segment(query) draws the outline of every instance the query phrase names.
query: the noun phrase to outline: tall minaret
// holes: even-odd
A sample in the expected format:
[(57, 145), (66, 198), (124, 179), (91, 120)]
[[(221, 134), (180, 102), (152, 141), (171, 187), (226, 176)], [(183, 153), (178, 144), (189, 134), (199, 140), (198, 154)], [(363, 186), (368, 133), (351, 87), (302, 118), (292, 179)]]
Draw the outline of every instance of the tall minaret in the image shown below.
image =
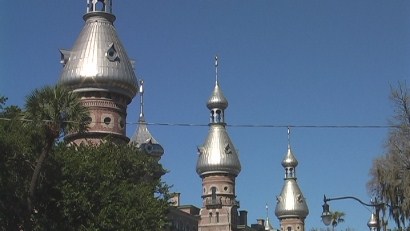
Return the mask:
[(296, 169), (298, 162), (291, 150), (290, 141), (290, 131), (288, 127), (288, 149), (286, 154), (282, 162), (282, 165), (285, 169), (285, 176), (284, 180), (285, 182), (281, 194), (277, 198), (277, 203), (275, 211), (275, 215), (277, 216), (280, 221), (281, 230), (286, 231), (304, 231), (305, 229), (304, 222), (309, 212), (307, 204), (303, 195), (296, 181)]
[(235, 148), (227, 133), (225, 126), (225, 110), (228, 106), (228, 102), (224, 96), (218, 82), (218, 61), (216, 56), (215, 61), (216, 81), (214, 90), (207, 103), (207, 106), (210, 111), (210, 119), (208, 136), (203, 146), (198, 148), (198, 158), (196, 171), (202, 180), (202, 193), (203, 205), (200, 212), (199, 231), (232, 231), (237, 230), (239, 202), (236, 200), (235, 187), (235, 180), (241, 170), (240, 162)]
[(78, 143), (86, 140), (94, 143), (98, 143), (105, 137), (110, 136), (120, 141), (125, 142), (129, 140), (126, 135), (126, 114), (127, 106), (136, 94), (138, 89), (137, 79), (135, 75), (132, 62), (128, 57), (125, 50), (118, 37), (113, 23), (116, 18), (112, 13), (112, 4), (111, 0), (87, 0), (87, 12), (83, 17), (85, 24), (72, 49), (73, 50), (60, 50), (61, 54), (61, 62), (64, 66), (62, 72), (59, 83), (60, 84), (75, 92), (79, 93), (83, 104), (88, 107), (90, 111), (89, 126), (88, 132), (81, 134), (76, 133), (67, 135), (64, 139)]
[(144, 84), (143, 80), (140, 80), (139, 92), (140, 94), (140, 113), (138, 123), (139, 125), (130, 141), (130, 143), (134, 145), (143, 153), (153, 156), (159, 160), (163, 154), (164, 150), (162, 146), (157, 142), (148, 130), (144, 115)]

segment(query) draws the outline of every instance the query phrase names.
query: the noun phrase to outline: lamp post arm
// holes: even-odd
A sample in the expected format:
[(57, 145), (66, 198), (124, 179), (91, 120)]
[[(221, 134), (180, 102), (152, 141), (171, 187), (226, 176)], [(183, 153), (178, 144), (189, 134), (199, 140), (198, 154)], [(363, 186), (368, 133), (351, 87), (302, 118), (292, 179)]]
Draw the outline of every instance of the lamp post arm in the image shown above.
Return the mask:
[(325, 203), (329, 201), (340, 200), (348, 199), (352, 199), (355, 200), (361, 204), (366, 206), (379, 208), (385, 205), (385, 203), (376, 203), (372, 204), (366, 203), (359, 199), (355, 197), (351, 196), (338, 197), (332, 198), (327, 198), (324, 194), (324, 201)]

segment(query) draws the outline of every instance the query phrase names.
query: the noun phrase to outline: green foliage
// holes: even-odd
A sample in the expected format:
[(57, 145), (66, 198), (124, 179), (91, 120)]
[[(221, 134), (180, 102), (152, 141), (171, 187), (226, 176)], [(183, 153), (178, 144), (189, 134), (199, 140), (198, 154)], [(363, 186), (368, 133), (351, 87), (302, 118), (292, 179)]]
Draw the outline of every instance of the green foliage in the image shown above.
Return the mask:
[(27, 97), (23, 117), (25, 124), (38, 132), (38, 143), (42, 145), (41, 151), (36, 159), (35, 165), (28, 189), (27, 204), (27, 208), (24, 226), (25, 230), (32, 230), (32, 217), (36, 212), (35, 206), (37, 202), (35, 201), (38, 184), (43, 165), (52, 151), (53, 147), (60, 135), (69, 132), (81, 132), (85, 130), (87, 126), (84, 122), (88, 116), (88, 109), (82, 105), (78, 95), (69, 91), (61, 86), (57, 85), (52, 87), (47, 86), (40, 89), (36, 89)]
[(382, 202), (390, 206), (383, 208), (383, 216), (385, 216), (385, 209), (388, 209), (389, 214), (394, 220), (399, 229), (406, 226), (407, 221), (410, 219), (410, 134), (410, 99), (409, 90), (404, 83), (399, 85), (397, 89), (392, 88), (391, 99), (395, 107), (395, 111), (392, 123), (395, 127), (390, 129), (389, 136), (386, 143), (385, 154), (377, 158), (373, 161), (373, 165), (370, 171), (371, 179), (368, 183), (368, 190)]
[(81, 132), (87, 130), (87, 125), (85, 122), (88, 116), (89, 116), (88, 109), (82, 105), (77, 94), (69, 91), (60, 85), (54, 86), (46, 86), (40, 89), (36, 89), (26, 98), (24, 118), (30, 124), (35, 125), (37, 129), (41, 131), (45, 135), (47, 139), (57, 139), (63, 132), (63, 135), (69, 132)]
[(158, 179), (154, 179), (155, 172), (163, 169), (155, 159), (146, 155), (138, 153), (135, 148), (126, 145), (118, 146), (109, 141), (99, 146), (60, 147), (55, 156), (56, 160), (62, 167), (62, 177), (57, 186), (63, 198), (57, 203), (62, 209), (66, 230), (160, 230), (165, 224), (165, 217), (168, 206), (168, 198), (167, 187)]
[[(153, 158), (138, 152), (135, 148), (127, 145), (116, 145), (108, 140), (99, 146), (88, 145), (78, 146), (69, 146), (63, 143), (56, 143), (57, 139), (51, 138), (52, 142), (47, 151), (48, 158), (44, 158), (42, 168), (38, 168), (39, 156), (44, 153), (47, 138), (55, 134), (61, 134), (61, 131), (48, 133), (48, 129), (62, 129), (68, 131), (73, 131), (63, 118), (57, 116), (57, 111), (48, 107), (44, 100), (39, 100), (39, 106), (31, 105), (29, 110), (23, 111), (16, 106), (7, 107), (3, 106), (5, 102), (0, 102), (0, 117), (11, 119), (0, 121), (0, 230), (64, 230), (162, 230), (166, 222), (165, 216), (168, 208), (168, 187), (160, 181), (159, 175), (164, 171), (161, 165)], [(33, 201), (31, 213), (27, 217), (28, 197)], [(38, 179), (33, 181), (34, 169), (38, 169)], [(34, 181), (36, 183), (31, 198), (30, 189)], [(50, 102), (61, 98), (53, 96)], [(50, 88), (55, 96), (55, 88)], [(23, 115), (28, 121), (21, 120)], [(46, 124), (42, 118), (49, 120)], [(61, 104), (53, 104), (60, 108)], [(48, 112), (55, 116), (49, 117)], [(35, 110), (45, 110), (42, 113)]]
[(0, 230), (15, 230), (18, 224), (22, 224), (23, 216), (26, 209), (25, 199), (27, 195), (27, 186), (32, 173), (32, 164), (34, 160), (32, 153), (36, 151), (38, 145), (34, 142), (35, 138), (35, 131), (22, 126), (20, 119), (21, 111), (18, 107), (13, 106), (3, 108), (0, 113), (0, 118), (8, 118), (11, 120), (0, 120), (0, 151), (1, 149), (0, 161)]
[[(168, 187), (157, 178), (158, 172), (163, 172), (161, 165), (153, 158), (137, 152), (133, 147), (126, 145), (119, 146), (108, 141), (99, 146), (67, 146), (63, 144), (54, 147), (49, 158), (45, 161), (38, 184), (35, 196), (34, 212), (31, 218), (33, 230), (158, 230), (165, 225), (165, 217), (168, 207)], [(39, 147), (36, 143), (34, 130), (26, 129), (18, 119), (10, 121), (0, 121), (0, 148), (3, 152), (0, 156), (0, 186), (1, 190), (0, 207), (0, 230), (16, 230), (24, 224), (27, 192)]]
[(344, 222), (345, 213), (343, 212), (337, 211), (333, 211), (335, 212), (331, 212), (331, 216), (332, 220), (331, 219), (331, 224), (333, 228), (333, 231), (335, 227), (339, 224), (343, 222)]
[(5, 104), (8, 98), (4, 96), (1, 96), (0, 94), (0, 109), (3, 109), (3, 107)]

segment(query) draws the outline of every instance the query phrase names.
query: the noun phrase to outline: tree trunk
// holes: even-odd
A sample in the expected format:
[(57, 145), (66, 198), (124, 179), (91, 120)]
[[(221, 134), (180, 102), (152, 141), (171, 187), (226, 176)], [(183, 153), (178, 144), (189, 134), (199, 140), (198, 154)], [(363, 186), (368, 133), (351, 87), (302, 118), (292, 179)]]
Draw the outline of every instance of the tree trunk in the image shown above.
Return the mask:
[(52, 139), (50, 143), (50, 141), (46, 142), (45, 146), (43, 148), (41, 153), (36, 162), (36, 165), (30, 182), (28, 194), (27, 199), (27, 208), (25, 220), (24, 224), (25, 230), (30, 230), (32, 229), (31, 220), (30, 222), (31, 215), (33, 211), (33, 203), (35, 191), (40, 173), (43, 165), (50, 152), (54, 139)]

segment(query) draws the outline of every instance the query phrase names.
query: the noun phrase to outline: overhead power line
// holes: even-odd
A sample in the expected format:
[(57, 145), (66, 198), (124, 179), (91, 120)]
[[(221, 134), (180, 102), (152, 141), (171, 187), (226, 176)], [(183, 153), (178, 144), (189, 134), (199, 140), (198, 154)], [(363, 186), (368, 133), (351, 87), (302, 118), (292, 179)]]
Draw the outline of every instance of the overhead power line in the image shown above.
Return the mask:
[[(335, 124), (331, 125), (311, 124), (226, 124), (227, 127), (248, 128), (326, 128), (331, 129), (335, 128), (362, 129), (378, 129), (397, 128), (401, 126), (395, 125), (352, 125), (346, 124), (348, 125)], [(182, 123), (173, 123), (151, 122), (126, 122), (127, 125), (133, 125), (144, 124), (152, 126), (164, 126), (185, 127), (205, 127), (210, 125), (208, 124)], [(13, 120), (10, 118), (0, 118), (0, 120), (9, 121)], [(73, 121), (62, 121), (65, 123), (77, 123), (79, 122)], [(24, 119), (18, 119), (22, 121), (30, 122), (30, 120)], [(43, 120), (43, 122), (48, 123), (53, 121), (47, 120)], [(105, 123), (103, 122), (92, 122), (95, 123)]]

